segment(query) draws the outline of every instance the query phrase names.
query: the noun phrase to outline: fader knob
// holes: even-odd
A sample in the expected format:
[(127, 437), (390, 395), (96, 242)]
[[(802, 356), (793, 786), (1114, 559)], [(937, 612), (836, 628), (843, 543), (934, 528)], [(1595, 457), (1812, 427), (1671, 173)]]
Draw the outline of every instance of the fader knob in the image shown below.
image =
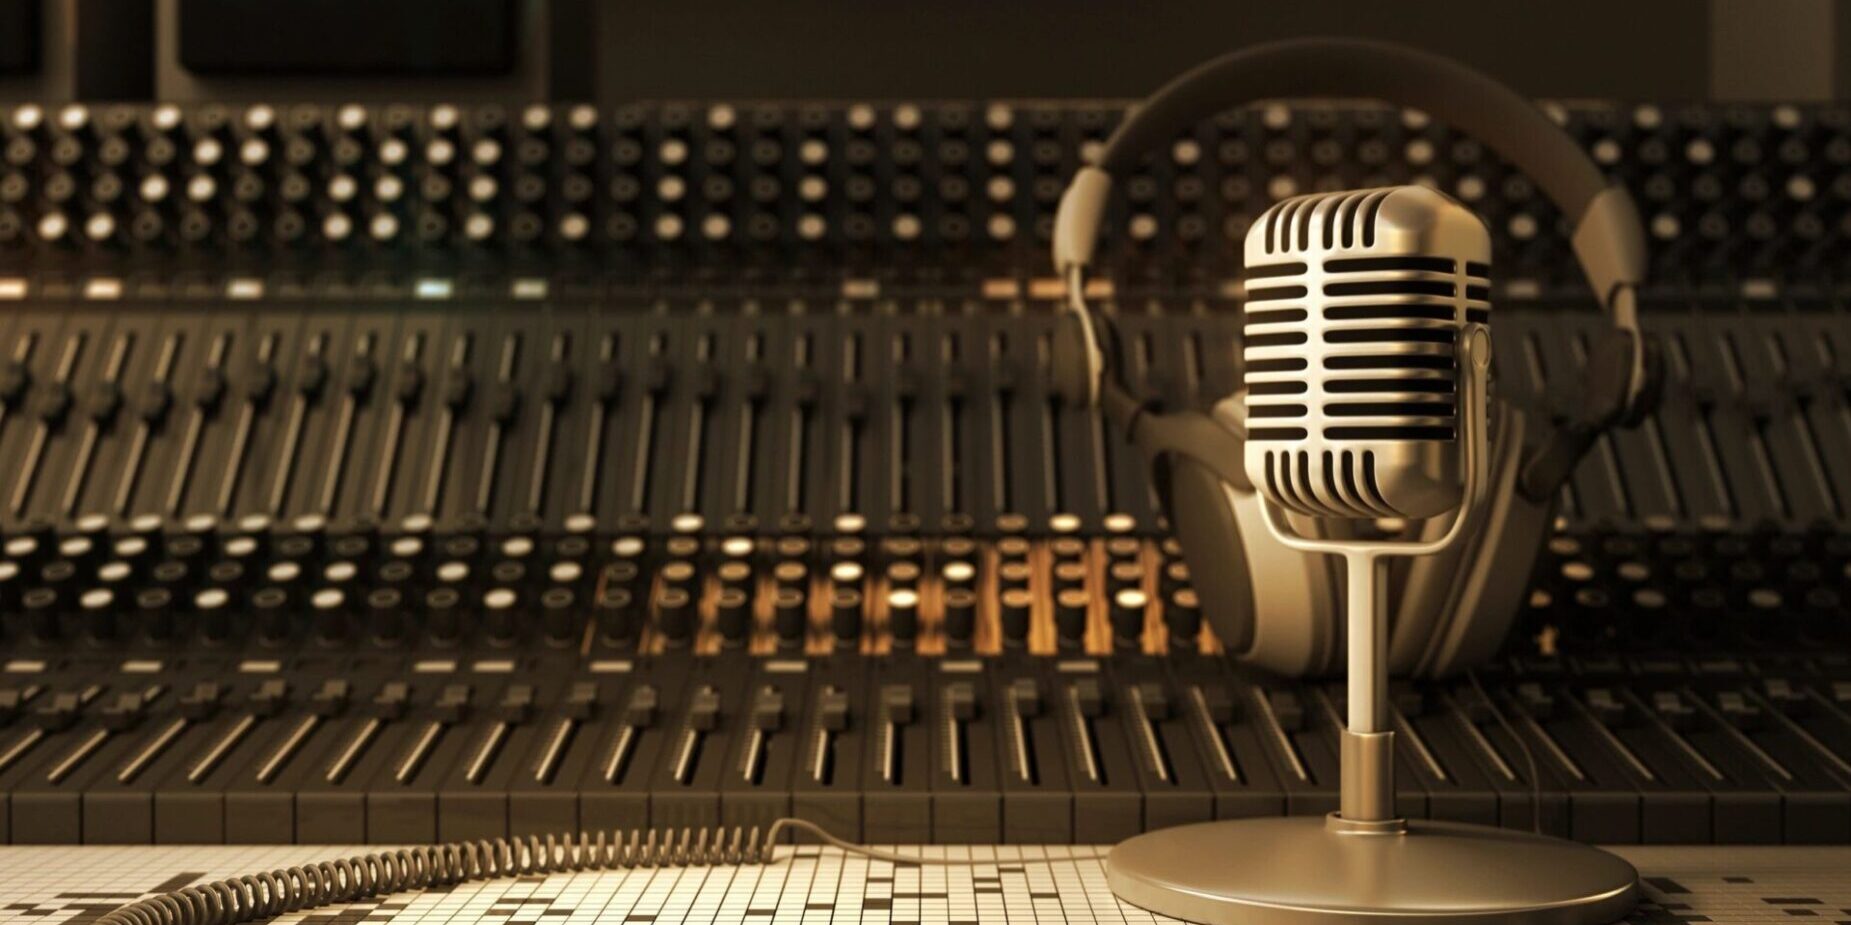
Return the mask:
[(1682, 732), (1687, 732), (1697, 728), (1700, 717), (1696, 709), (1685, 701), (1682, 695), (1676, 691), (1657, 691), (1652, 694), (1652, 709), (1657, 716), (1673, 729)]
[(451, 723), (459, 723), (468, 719), (474, 692), (469, 684), (458, 684), (445, 685), (431, 709), (440, 722)]
[(1189, 587), (1189, 571), (1186, 563), (1179, 560), (1166, 564), (1161, 572), (1160, 588), (1166, 593)]
[(222, 642), (230, 635), (230, 596), (223, 588), (211, 587), (198, 592), (194, 597), (194, 609), (196, 614), (198, 631), (205, 640), (211, 642)]
[(287, 640), (290, 626), (289, 596), (285, 589), (270, 586), (258, 589), (251, 597), (251, 606), (254, 617), (253, 621), (258, 641), (266, 645), (277, 645)]
[(634, 594), (626, 587), (605, 587), (595, 600), (596, 619), (600, 635), (606, 643), (622, 645), (634, 644), (637, 630), (636, 608)]
[(753, 582), (753, 569), (747, 561), (731, 560), (720, 564), (715, 570), (715, 574), (723, 588), (745, 592), (750, 590)]
[(84, 615), (85, 630), (94, 641), (105, 642), (114, 639), (117, 633), (115, 597), (114, 592), (101, 588), (86, 590), (80, 597), (79, 602)]
[(947, 590), (973, 590), (976, 583), (976, 569), (970, 562), (962, 560), (954, 560), (945, 563), (940, 571), (942, 579)]
[(881, 687), (879, 709), (882, 722), (898, 726), (906, 725), (914, 721), (916, 711), (912, 688), (902, 684), (888, 684)]
[(1023, 718), (1033, 718), (1042, 715), (1043, 707), (1040, 686), (1034, 678), (1019, 678), (1010, 684), (1007, 695), (1016, 713)]
[(429, 591), (423, 598), (429, 637), (438, 645), (452, 645), (459, 640), (461, 633), (461, 595), (455, 588), (441, 587)]
[(77, 693), (58, 693), (51, 696), (47, 702), (33, 710), (32, 721), (37, 728), (47, 733), (61, 732), (75, 724), (83, 701)]
[(335, 588), (318, 589), (311, 597), (310, 603), (314, 616), (313, 623), (317, 637), (324, 643), (331, 644), (339, 643), (345, 639), (349, 630), (349, 623), (344, 592)]
[(481, 599), (481, 628), (493, 646), (506, 646), (516, 639), (515, 610), (520, 604), (520, 598), (513, 588), (491, 588)]
[(673, 561), (665, 564), (660, 571), (660, 576), (667, 589), (679, 591), (688, 596), (696, 584), (697, 571), (693, 563), (685, 561)]
[(288, 683), (285, 679), (276, 678), (263, 681), (249, 697), (249, 706), (253, 715), (263, 718), (270, 718), (279, 714), (288, 702)]
[(859, 639), (861, 633), (863, 610), (862, 595), (855, 588), (837, 587), (831, 595), (831, 629), (840, 644), (852, 644)]
[(1004, 591), (1001, 597), (1001, 627), (1004, 644), (1010, 647), (1020, 647), (1026, 645), (1030, 623), (1030, 614), (1033, 598), (1030, 592), (1024, 589), (1017, 588)]
[(970, 722), (977, 718), (979, 710), (975, 685), (968, 682), (953, 682), (946, 685), (943, 691), (943, 698), (946, 718), (960, 722)]
[(1110, 620), (1115, 646), (1123, 648), (1135, 648), (1143, 632), (1148, 596), (1138, 588), (1125, 588), (1115, 592), (1110, 610)]
[(687, 591), (677, 587), (664, 588), (658, 597), (656, 621), (658, 629), (671, 647), (680, 647), (689, 644), (693, 636), (695, 617), (693, 600)]
[(1073, 700), (1073, 704), (1080, 716), (1087, 718), (1097, 718), (1104, 715), (1107, 697), (1105, 689), (1096, 677), (1077, 678), (1069, 687)]
[(98, 711), (98, 718), (101, 726), (112, 732), (124, 732), (135, 728), (145, 716), (148, 708), (148, 700), (140, 693), (124, 693), (117, 696), (115, 700)]
[(886, 576), (889, 587), (901, 589), (916, 590), (922, 571), (917, 563), (903, 560), (889, 563), (886, 570)]
[(396, 646), (404, 641), (408, 633), (407, 618), (408, 612), (404, 605), (404, 596), (399, 589), (391, 587), (378, 587), (367, 593), (364, 599), (365, 623), (376, 643), (388, 647)]
[(197, 722), (210, 718), (216, 711), (224, 695), (224, 689), (217, 682), (205, 681), (196, 684), (193, 689), (179, 698), (180, 714), (186, 719)]
[(688, 729), (700, 732), (710, 732), (718, 728), (721, 711), (721, 701), (719, 692), (711, 685), (703, 685), (693, 694), (688, 711), (686, 722)]
[(961, 588), (949, 588), (943, 594), (944, 618), (944, 629), (948, 646), (953, 649), (967, 649), (974, 643), (977, 596), (973, 591)]
[(1078, 648), (1082, 643), (1085, 633), (1089, 597), (1082, 589), (1068, 588), (1057, 593), (1055, 604), (1055, 626), (1058, 643), (1064, 648)]
[(1629, 711), (1626, 702), (1618, 698), (1611, 688), (1600, 687), (1587, 690), (1583, 700), (1583, 704), (1591, 716), (1602, 725), (1610, 729), (1625, 726)]
[(540, 593), (541, 621), (543, 631), (548, 642), (558, 645), (570, 644), (579, 637), (578, 598), (570, 587), (553, 586)]
[(999, 584), (1007, 591), (1026, 591), (1029, 585), (1032, 570), (1025, 558), (1020, 560), (1005, 560), (998, 566), (997, 573)]
[(138, 591), (135, 600), (138, 622), (145, 637), (152, 642), (163, 642), (171, 639), (174, 631), (172, 611), (172, 594), (167, 588), (153, 587)]
[(887, 599), (889, 630), (895, 649), (911, 649), (917, 640), (919, 630), (918, 593), (909, 588), (896, 588), (889, 591)]
[(774, 625), (781, 646), (801, 646), (804, 640), (807, 622), (806, 599), (802, 592), (792, 588), (781, 588), (776, 593), (774, 601)]
[(654, 687), (645, 684), (639, 686), (632, 691), (625, 705), (621, 720), (624, 724), (640, 728), (648, 728), (654, 725), (659, 707), (659, 695)]
[(849, 699), (848, 694), (832, 686), (826, 686), (818, 697), (818, 726), (826, 731), (839, 733), (847, 730), (850, 718)]
[(808, 570), (802, 562), (794, 561), (784, 561), (777, 564), (773, 571), (773, 575), (777, 586), (780, 591), (789, 590), (801, 593), (808, 585)]
[(561, 714), (567, 718), (582, 721), (588, 720), (596, 716), (599, 700), (599, 686), (593, 682), (574, 682), (564, 700), (560, 710)]
[(1120, 561), (1112, 564), (1108, 570), (1108, 586), (1113, 594), (1126, 589), (1136, 588), (1141, 585), (1144, 575), (1144, 569), (1140, 563), (1133, 561)]
[(716, 597), (717, 626), (726, 646), (743, 646), (748, 640), (751, 621), (750, 598), (744, 590), (736, 587), (724, 587)]
[(1199, 638), (1202, 625), (1202, 616), (1196, 592), (1189, 588), (1182, 588), (1172, 592), (1164, 609), (1165, 620), (1173, 646), (1184, 641), (1193, 642)]

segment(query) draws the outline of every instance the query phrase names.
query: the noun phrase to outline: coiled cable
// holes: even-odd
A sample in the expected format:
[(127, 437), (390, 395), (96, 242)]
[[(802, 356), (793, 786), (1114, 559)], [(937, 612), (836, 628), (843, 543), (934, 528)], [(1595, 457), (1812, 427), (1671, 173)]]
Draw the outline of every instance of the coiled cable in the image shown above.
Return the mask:
[(685, 866), (756, 865), (776, 862), (774, 850), (784, 833), (801, 831), (851, 855), (898, 864), (968, 866), (1102, 859), (1104, 853), (1080, 853), (1054, 858), (990, 859), (932, 858), (865, 847), (834, 836), (812, 821), (782, 817), (763, 830), (758, 827), (660, 829), (526, 836), (400, 848), (219, 880), (141, 899), (100, 916), (94, 925), (237, 925), (330, 904), (353, 902), (392, 893), (429, 889), (494, 878), (573, 872)]

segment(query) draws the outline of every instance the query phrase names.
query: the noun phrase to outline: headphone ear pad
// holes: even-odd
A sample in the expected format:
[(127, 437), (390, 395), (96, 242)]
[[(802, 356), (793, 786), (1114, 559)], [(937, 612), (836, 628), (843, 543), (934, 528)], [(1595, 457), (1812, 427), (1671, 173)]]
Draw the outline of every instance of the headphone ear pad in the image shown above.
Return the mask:
[[(1211, 450), (1198, 438), (1162, 442), (1149, 456), (1155, 486), (1163, 503), (1172, 533), (1180, 543), (1204, 617), (1229, 656), (1260, 669), (1289, 677), (1328, 673), (1339, 659), (1335, 578), (1328, 556), (1297, 551), (1277, 541), (1266, 523), (1261, 497), (1241, 482), (1229, 482), (1219, 462), (1242, 451), (1224, 444), (1212, 448), (1215, 455), (1206, 459), (1194, 454)], [(1206, 419), (1241, 441), (1245, 437), (1242, 396), (1238, 393), (1218, 403)], [(1172, 426), (1172, 434), (1187, 434), (1188, 427)]]
[(1522, 411), (1505, 404), (1502, 416), (1508, 434), (1498, 440), (1484, 520), (1466, 547), (1470, 551), (1454, 580), (1460, 585), (1452, 597), (1456, 616), (1433, 640), (1416, 673), (1430, 677), (1448, 676), (1489, 661), (1506, 644), (1529, 598), (1532, 578), (1552, 531), (1557, 497), (1554, 493), (1541, 502), (1531, 501), (1516, 485), (1525, 466), (1532, 423)]
[(1254, 589), (1244, 547), (1226, 484), (1205, 465), (1183, 456), (1170, 456), (1161, 468), (1160, 493), (1164, 497), (1172, 531), (1180, 543), (1205, 620), (1229, 653), (1241, 653), (1250, 648), (1254, 638)]
[(1283, 676), (1302, 677), (1330, 674), (1342, 665), (1338, 575), (1329, 556), (1295, 550), (1277, 541), (1266, 525), (1260, 495), (1233, 486), (1216, 475), (1211, 467), (1180, 454), (1169, 469), (1171, 526), (1182, 547), (1204, 616), (1228, 655), (1255, 668)]
[(1508, 402), (1496, 401), (1491, 406), (1493, 442), (1489, 448), (1488, 487), (1475, 527), (1450, 548), (1435, 555), (1408, 559), (1390, 590), (1394, 603), (1389, 651), (1390, 672), (1398, 676), (1430, 677), (1448, 676), (1491, 658), (1508, 634), (1525, 599), (1536, 556), (1545, 542), (1551, 520), (1551, 505), (1530, 503), (1515, 486), (1523, 469), (1527, 418)]

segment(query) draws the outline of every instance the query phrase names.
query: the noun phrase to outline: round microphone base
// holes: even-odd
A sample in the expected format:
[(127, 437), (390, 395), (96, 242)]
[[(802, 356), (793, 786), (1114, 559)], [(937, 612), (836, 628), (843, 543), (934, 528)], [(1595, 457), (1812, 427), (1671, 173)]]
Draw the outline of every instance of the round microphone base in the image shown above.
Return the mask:
[(1607, 852), (1578, 843), (1516, 831), (1452, 823), (1411, 820), (1387, 834), (1364, 834), (1353, 827), (1314, 816), (1220, 821), (1165, 829), (1129, 839), (1113, 848), (1106, 863), (1110, 887), (1120, 899), (1155, 913), (1208, 925), (1243, 923), (1286, 925), (1375, 922), (1444, 922), (1450, 925), (1602, 925), (1620, 920), (1634, 907), (1638, 896), (1637, 873), (1629, 863)]

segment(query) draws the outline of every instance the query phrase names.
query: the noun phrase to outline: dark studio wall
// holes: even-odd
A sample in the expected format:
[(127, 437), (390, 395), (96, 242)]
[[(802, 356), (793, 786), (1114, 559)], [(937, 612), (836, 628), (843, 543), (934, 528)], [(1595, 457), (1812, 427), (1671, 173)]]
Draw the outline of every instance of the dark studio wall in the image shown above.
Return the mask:
[(1191, 63), (1243, 45), (1292, 36), (1331, 34), (1392, 39), (1453, 56), (1489, 71), (1531, 95), (1557, 98), (1814, 100), (1851, 98), (1851, 0), (758, 0), (0, 0), (0, 100), (215, 99), (594, 100), (605, 103), (642, 98), (765, 98), (1138, 97)]
[(864, 97), (1073, 96), (1141, 96), (1187, 64), (1242, 45), (1297, 35), (1332, 34), (1374, 37), (1412, 43), (1484, 67), (1531, 95), (1558, 97), (1624, 96), (1665, 99), (1702, 97), (1709, 81), (1709, 5), (1701, 0), (1399, 0), (1248, 0), (783, 0), (773, 3), (678, 0), (600, 4), (598, 79), (600, 93), (613, 98), (673, 95), (795, 97), (850, 92)]

